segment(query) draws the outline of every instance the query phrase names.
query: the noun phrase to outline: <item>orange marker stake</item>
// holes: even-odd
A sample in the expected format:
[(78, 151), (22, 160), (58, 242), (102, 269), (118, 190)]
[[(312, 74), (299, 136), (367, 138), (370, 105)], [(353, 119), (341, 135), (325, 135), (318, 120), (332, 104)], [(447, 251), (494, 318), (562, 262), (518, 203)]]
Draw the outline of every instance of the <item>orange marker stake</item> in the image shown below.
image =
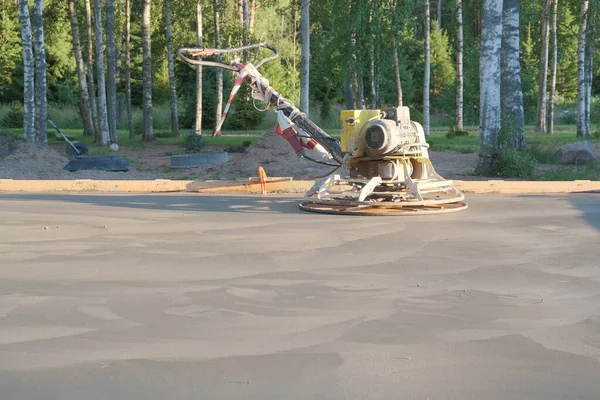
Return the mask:
[(267, 193), (266, 186), (266, 180), (267, 176), (265, 171), (264, 170), (260, 165), (258, 168), (258, 173), (260, 181), (261, 189), (261, 194), (265, 194)]

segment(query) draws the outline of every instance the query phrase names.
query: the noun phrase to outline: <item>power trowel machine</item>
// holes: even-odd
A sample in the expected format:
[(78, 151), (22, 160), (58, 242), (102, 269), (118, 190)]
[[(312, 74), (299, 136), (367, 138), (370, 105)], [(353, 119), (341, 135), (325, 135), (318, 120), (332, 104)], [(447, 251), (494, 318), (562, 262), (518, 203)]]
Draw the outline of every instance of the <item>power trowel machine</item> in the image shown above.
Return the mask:
[[(444, 213), (464, 210), (468, 207), (461, 192), (455, 188), (452, 181), (446, 180), (436, 173), (429, 158), (423, 127), (417, 122), (411, 121), (408, 107), (399, 107), (376, 110), (346, 110), (341, 113), (343, 128), (340, 142), (329, 136), (294, 105), (271, 87), (268, 80), (258, 72), (258, 68), (266, 62), (276, 59), (279, 55), (275, 48), (265, 43), (261, 43), (229, 49), (181, 48), (178, 53), (180, 59), (192, 65), (211, 66), (234, 71), (236, 75), (235, 83), (220, 121), (213, 135), (218, 135), (233, 99), (243, 83), (249, 84), (254, 99), (268, 102), (278, 115), (277, 132), (283, 139), (287, 140), (298, 156), (314, 162), (336, 168), (327, 176), (317, 179), (314, 185), (305, 195), (300, 208), (307, 211), (336, 214), (381, 215), (404, 215)], [(211, 56), (247, 52), (261, 48), (270, 50), (272, 54), (254, 64), (242, 64), (236, 57), (228, 64), (206, 58)]]

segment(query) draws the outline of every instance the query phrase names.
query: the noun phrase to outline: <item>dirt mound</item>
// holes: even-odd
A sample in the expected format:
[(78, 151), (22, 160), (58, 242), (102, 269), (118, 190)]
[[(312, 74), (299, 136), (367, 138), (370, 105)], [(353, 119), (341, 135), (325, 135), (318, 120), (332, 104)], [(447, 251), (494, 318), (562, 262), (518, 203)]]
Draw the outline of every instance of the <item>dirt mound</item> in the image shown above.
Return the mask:
[(258, 167), (262, 166), (268, 176), (275, 177), (293, 177), (299, 179), (304, 178), (308, 179), (323, 175), (333, 170), (335, 167), (324, 166), (302, 158), (298, 157), (285, 139), (279, 136), (274, 127), (268, 131), (242, 154), (229, 162), (220, 167), (230, 174), (236, 174), (244, 176), (257, 176)]
[(5, 157), (9, 156), (19, 149), (18, 148), (20, 138), (15, 135), (2, 135), (0, 138), (0, 160)]
[[(127, 172), (112, 172), (106, 171), (86, 170), (71, 172), (64, 169), (70, 159), (63, 155), (52, 148), (35, 143), (24, 142), (20, 141), (13, 144), (11, 154), (3, 158), (0, 157), (0, 179), (24, 179), (29, 180), (36, 179), (43, 180), (88, 179), (108, 179), (112, 180), (131, 179), (155, 179), (155, 174), (138, 171), (133, 168)], [(0, 152), (4, 148), (0, 142)]]
[(18, 148), (13, 148), (12, 154), (0, 159), (0, 178), (11, 179), (42, 179), (55, 176), (57, 171), (61, 171), (69, 160), (51, 148), (35, 143), (22, 142), (18, 144)]

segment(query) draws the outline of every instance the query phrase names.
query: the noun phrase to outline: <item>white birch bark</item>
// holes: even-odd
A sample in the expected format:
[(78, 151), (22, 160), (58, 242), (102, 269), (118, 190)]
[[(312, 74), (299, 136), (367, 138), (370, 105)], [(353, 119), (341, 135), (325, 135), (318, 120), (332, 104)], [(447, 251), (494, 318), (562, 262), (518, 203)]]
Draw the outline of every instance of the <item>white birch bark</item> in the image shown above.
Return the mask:
[(525, 148), (524, 110), (521, 80), (520, 57), (520, 34), (519, 30), (520, 0), (504, 0), (503, 11), (502, 42), (501, 73), (502, 123), (502, 127), (505, 134), (509, 135), (507, 143), (510, 147), (520, 150)]
[(464, 97), (464, 87), (463, 64), (464, 49), (463, 30), (462, 5), (462, 0), (456, 0), (457, 17), (457, 42), (458, 46), (457, 57), (457, 66), (456, 70), (457, 76), (456, 109), (456, 129), (459, 131), (464, 131)]
[(94, 6), (96, 38), (96, 64), (98, 88), (98, 112), (100, 133), (99, 136), (100, 143), (103, 147), (109, 145), (110, 140), (109, 131), (107, 109), (104, 63), (103, 45), (102, 14), (100, 0), (94, 0)]
[(585, 56), (585, 86), (586, 84), (585, 93), (585, 107), (584, 120), (585, 126), (588, 136), (591, 135), (591, 109), (593, 76), (594, 72), (593, 67), (593, 61), (595, 49), (595, 33), (596, 13), (597, 5), (591, 4), (588, 11), (587, 26), (587, 32)]
[[(216, 126), (220, 123), (222, 114), (223, 94), (223, 68), (217, 68), (216, 73)], [(220, 50), (221, 47), (220, 20), (220, 13), (221, 7), (220, 0), (214, 0), (213, 4), (214, 8), (215, 36), (215, 47)], [(219, 54), (217, 57), (218, 62), (222, 62), (222, 55)]]
[(242, 0), (242, 11), (243, 33), (243, 44), (245, 45), (249, 44), (249, 19), (248, 0)]
[(302, 38), (301, 61), (301, 71), (300, 78), (301, 76), (300, 89), (300, 104), (299, 109), (308, 116), (309, 114), (309, 79), (310, 49), (310, 0), (301, 0), (301, 34)]
[(428, 137), (430, 133), (430, 76), (431, 70), (430, 66), (431, 62), (431, 53), (430, 38), (431, 34), (430, 5), (430, 0), (425, 0), (425, 56), (424, 76), (423, 99), (423, 125), (425, 136)]
[(23, 66), (24, 70), (23, 78), (24, 88), (24, 98), (23, 102), (24, 114), (24, 137), (27, 142), (35, 142), (35, 80), (32, 30), (28, 4), (28, 0), (19, 0), (19, 12), (21, 27), (22, 49)]
[(358, 88), (357, 95), (358, 107), (361, 109), (366, 109), (365, 99), (364, 94), (364, 78), (363, 80), (362, 76), (358, 82)]
[(502, 27), (502, 20), (503, 0), (483, 0), (480, 64), (480, 166), (486, 168), (490, 166), (495, 152), (498, 148), (499, 142), (499, 134), (501, 127), (501, 112), (500, 97), (501, 75), (500, 71), (501, 57)]
[[(377, 89), (377, 84), (375, 62), (375, 34), (372, 28), (371, 33), (369, 40), (369, 62), (370, 84), (371, 94), (370, 92), (371, 102), (371, 109), (377, 109), (378, 100)], [(369, 13), (369, 26), (373, 27), (373, 7), (370, 7)]]
[(586, 108), (586, 96), (587, 90), (585, 70), (585, 57), (587, 28), (587, 21), (589, 5), (589, 0), (582, 0), (578, 39), (578, 88), (577, 92), (578, 98), (577, 134), (577, 136), (589, 136), (589, 132), (586, 128), (585, 118)]
[(369, 69), (370, 73), (370, 87), (371, 91), (370, 95), (371, 99), (371, 109), (377, 109), (377, 105), (378, 101), (377, 96), (376, 81), (375, 56), (375, 52), (374, 43), (371, 43), (370, 48), (370, 65)]
[(81, 50), (80, 41), (79, 25), (76, 8), (74, 0), (69, 0), (69, 7), (71, 19), (71, 24), (72, 42), (76, 65), (76, 69), (80, 91), (80, 110), (84, 127), (84, 135), (94, 135), (94, 129), (91, 111), (83, 58)]
[(133, 120), (131, 96), (131, 21), (131, 0), (126, 0), (125, 7), (125, 47), (126, 58), (125, 62), (126, 84), (126, 105), (129, 136), (130, 140), (135, 138), (135, 133)]
[(549, 47), (549, 38), (550, 26), (549, 21), (551, 0), (544, 0), (544, 6), (542, 28), (540, 63), (539, 88), (538, 96), (537, 115), (536, 132), (546, 132), (547, 110), (546, 106), (547, 102), (547, 91), (548, 69)]
[(170, 88), (171, 108), (171, 131), (174, 136), (179, 136), (179, 127), (176, 85), (174, 67), (173, 35), (171, 5), (171, 0), (165, 0), (165, 5), (166, 33), (167, 44), (168, 62), (168, 71)]
[(142, 25), (142, 30), (143, 60), (142, 64), (143, 74), (143, 128), (142, 137), (143, 141), (151, 141), (154, 139), (153, 128), (152, 103), (152, 66), (151, 43), (151, 0), (143, 0)]
[(438, 0), (437, 3), (437, 20), (438, 26), (441, 31), (442, 28), (442, 16), (443, 18), (442, 12), (443, 2), (442, 0)]
[(347, 110), (351, 110), (356, 108), (354, 104), (354, 100), (352, 86), (350, 79), (347, 79), (345, 83), (345, 88), (346, 108)]
[(47, 67), (45, 45), (43, 19), (43, 0), (34, 0), (32, 19), (34, 42), (35, 74), (35, 121), (36, 141), (43, 144), (47, 144), (47, 86), (46, 71)]
[(556, 93), (557, 74), (558, 58), (557, 24), (558, 12), (558, 0), (553, 0), (553, 6), (551, 27), (552, 43), (552, 66), (550, 84), (550, 91), (548, 105), (547, 133), (552, 134), (554, 133), (555, 97)]
[(256, 0), (251, 0), (248, 13), (248, 29), (250, 37), (252, 37), (254, 33), (255, 18), (258, 7)]
[(90, 0), (85, 0), (86, 17), (87, 49), (87, 58), (86, 62), (87, 66), (87, 75), (90, 103), (90, 107), (93, 121), (94, 131), (94, 136), (96, 140), (100, 141), (100, 130), (98, 114), (98, 109), (96, 87), (94, 79), (94, 67), (93, 58), (94, 50), (92, 28), (92, 13)]
[(403, 92), (402, 88), (400, 70), (396, 38), (395, 34), (393, 32), (392, 37), (393, 54), (394, 68), (394, 73), (396, 89), (396, 98), (397, 106), (403, 106)]
[[(202, 100), (202, 90), (203, 72), (201, 66), (196, 66), (196, 98), (195, 129), (195, 134), (201, 135), (203, 107)], [(199, 47), (203, 47), (203, 17), (202, 0), (198, 0), (196, 10), (196, 28), (197, 44)]]
[(115, 13), (114, 0), (106, 0), (106, 59), (107, 75), (106, 79), (107, 95), (107, 109), (110, 143), (118, 143), (117, 130), (117, 107), (116, 84), (116, 65), (117, 61), (115, 39)]

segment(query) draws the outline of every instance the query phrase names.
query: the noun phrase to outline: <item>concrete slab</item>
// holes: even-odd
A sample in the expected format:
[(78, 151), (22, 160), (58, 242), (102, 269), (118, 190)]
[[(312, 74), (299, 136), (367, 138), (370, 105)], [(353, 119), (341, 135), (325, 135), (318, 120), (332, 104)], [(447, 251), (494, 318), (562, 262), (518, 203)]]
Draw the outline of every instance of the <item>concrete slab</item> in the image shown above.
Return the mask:
[(0, 194), (0, 399), (263, 399), (599, 399), (600, 391), (600, 194), (584, 194), (557, 196), (469, 196), (469, 210), (455, 214), (391, 218), (320, 215), (302, 212), (297, 207), (300, 196), (227, 196), (188, 194), (137, 195), (27, 194)]

